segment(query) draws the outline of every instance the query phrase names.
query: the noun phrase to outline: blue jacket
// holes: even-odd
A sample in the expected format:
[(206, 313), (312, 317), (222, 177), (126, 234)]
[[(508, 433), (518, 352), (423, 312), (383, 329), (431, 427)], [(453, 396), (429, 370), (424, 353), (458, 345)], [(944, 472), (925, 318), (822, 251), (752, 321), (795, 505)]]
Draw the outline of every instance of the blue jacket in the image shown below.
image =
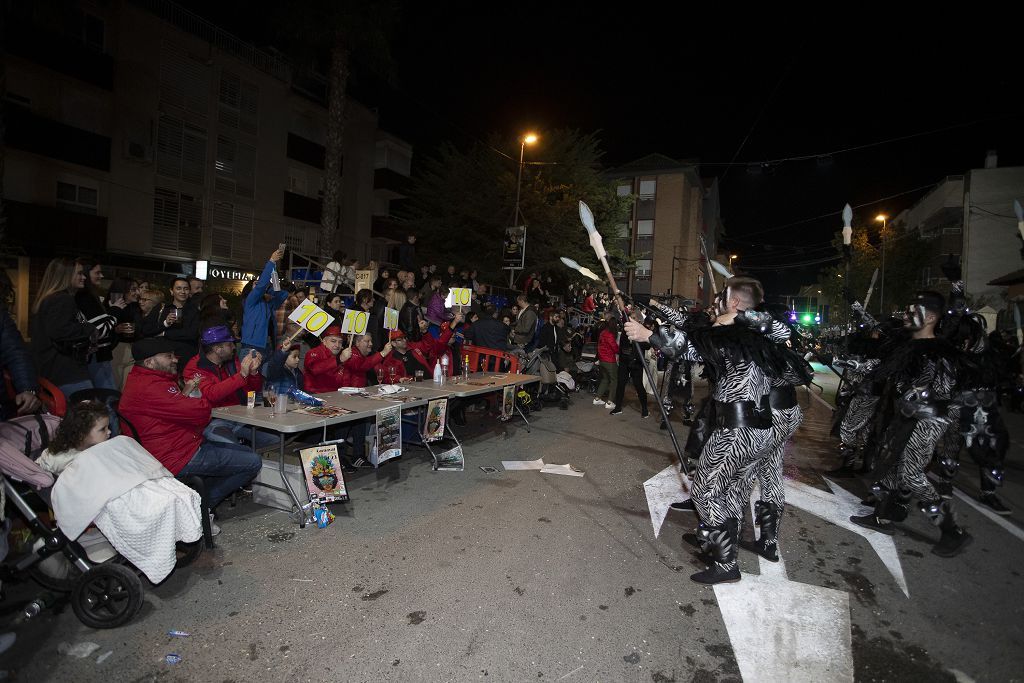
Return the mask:
[[(271, 302), (263, 301), (263, 296), (270, 285), (275, 266), (274, 261), (268, 261), (252, 290), (243, 302), (242, 344), (266, 351), (268, 344), (268, 335), (276, 340), (276, 326), (275, 311), (282, 306), (288, 296), (288, 292), (283, 290), (272, 293)], [(274, 327), (270, 328), (273, 321)]]
[(6, 309), (0, 307), (0, 365), (10, 373), (11, 379), (17, 394), (25, 391), (38, 389), (36, 374), (31, 355), (26, 347), (23, 339), (13, 320)]
[(267, 382), (277, 385), (278, 391), (285, 391), (295, 387), (301, 390), (304, 389), (304, 379), (303, 374), (299, 369), (292, 370), (285, 367), (284, 363), (289, 353), (280, 349), (276, 349), (270, 359), (267, 367), (266, 376)]

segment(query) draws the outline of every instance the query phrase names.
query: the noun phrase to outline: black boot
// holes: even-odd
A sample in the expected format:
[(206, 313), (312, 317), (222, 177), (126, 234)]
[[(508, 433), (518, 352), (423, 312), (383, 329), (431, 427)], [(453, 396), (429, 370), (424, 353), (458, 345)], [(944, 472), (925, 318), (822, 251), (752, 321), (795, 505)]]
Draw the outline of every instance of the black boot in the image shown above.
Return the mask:
[(690, 511), (695, 511), (695, 507), (691, 498), (687, 500), (670, 504), (670, 508), (675, 510)]
[(842, 464), (839, 468), (829, 471), (828, 474), (834, 477), (843, 478), (852, 478), (858, 476), (859, 473), (855, 466), (856, 460), (856, 448), (840, 443), (839, 452)]
[(922, 510), (941, 531), (940, 539), (932, 549), (932, 553), (938, 556), (948, 558), (957, 555), (971, 543), (973, 537), (957, 524), (955, 515), (948, 500), (939, 500), (922, 504)]
[(779, 558), (777, 546), (778, 531), (781, 520), (781, 512), (776, 504), (758, 500), (755, 504), (755, 522), (760, 528), (759, 538), (755, 541), (747, 541), (740, 539), (738, 542), (740, 547), (755, 553), (772, 562), (778, 562)]
[(850, 517), (850, 521), (858, 525), (875, 530), (887, 535), (893, 535), (896, 531), (892, 521), (896, 517), (898, 522), (906, 518), (906, 510), (899, 510), (899, 504), (895, 502), (894, 493), (876, 485), (873, 489), (876, 502), (874, 511), (867, 515)]
[(703, 531), (707, 534), (712, 560), (708, 568), (691, 576), (692, 580), (699, 583), (710, 585), (727, 582), (738, 582), (741, 578), (736, 557), (737, 553), (738, 519), (730, 519), (720, 526), (707, 528)]

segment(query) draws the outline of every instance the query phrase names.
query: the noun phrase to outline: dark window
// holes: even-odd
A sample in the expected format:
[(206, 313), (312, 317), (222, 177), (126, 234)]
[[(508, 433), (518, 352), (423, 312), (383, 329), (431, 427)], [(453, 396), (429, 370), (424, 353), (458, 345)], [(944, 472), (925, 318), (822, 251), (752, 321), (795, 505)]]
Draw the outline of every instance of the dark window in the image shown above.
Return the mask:
[(285, 191), (284, 196), (283, 214), (288, 217), (294, 218), (315, 223), (319, 223), (321, 218), (322, 208), (322, 200), (308, 197), (291, 192)]

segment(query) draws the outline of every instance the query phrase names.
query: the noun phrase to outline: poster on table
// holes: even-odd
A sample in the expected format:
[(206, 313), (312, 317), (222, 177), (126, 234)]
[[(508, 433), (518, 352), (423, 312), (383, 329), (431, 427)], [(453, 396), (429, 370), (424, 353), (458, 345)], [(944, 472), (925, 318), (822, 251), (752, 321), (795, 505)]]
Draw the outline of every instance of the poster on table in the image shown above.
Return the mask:
[(464, 307), (469, 307), (472, 303), (472, 290), (468, 288), (454, 288), (450, 290), (445, 302), (445, 307), (450, 309), (458, 307), (460, 311)]
[(349, 500), (340, 460), (336, 444), (301, 449), (299, 452), (310, 500), (319, 503)]
[(424, 442), (432, 442), (440, 440), (444, 437), (448, 399), (443, 398), (431, 400), (427, 405), (426, 418), (422, 437)]
[(366, 311), (349, 309), (345, 313), (341, 327), (341, 332), (345, 334), (350, 334), (363, 335), (368, 333), (367, 327), (369, 319), (369, 315)]
[(504, 240), (503, 253), (503, 269), (523, 269), (525, 264), (525, 248), (526, 226), (514, 226), (506, 228)]
[(503, 387), (501, 414), (501, 420), (509, 420), (513, 415), (515, 407), (514, 405), (516, 390), (515, 384)]
[(398, 329), (399, 314), (398, 310), (386, 307), (384, 310), (384, 328), (388, 330), (393, 331)]
[(376, 411), (376, 430), (375, 445), (371, 454), (371, 463), (377, 466), (386, 461), (401, 455), (401, 405), (381, 409)]
[(305, 299), (288, 317), (288, 319), (300, 325), (302, 328), (318, 337), (329, 325), (333, 319), (327, 312), (308, 299)]

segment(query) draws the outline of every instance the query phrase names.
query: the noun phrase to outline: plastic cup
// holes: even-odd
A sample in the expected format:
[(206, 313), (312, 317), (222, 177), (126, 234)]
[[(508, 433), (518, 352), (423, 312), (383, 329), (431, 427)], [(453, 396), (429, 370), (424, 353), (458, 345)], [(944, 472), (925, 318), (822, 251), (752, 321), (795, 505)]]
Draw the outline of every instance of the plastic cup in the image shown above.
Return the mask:
[(422, 370), (416, 370), (415, 373), (415, 381), (418, 382), (422, 382), (424, 378), (424, 371)]

